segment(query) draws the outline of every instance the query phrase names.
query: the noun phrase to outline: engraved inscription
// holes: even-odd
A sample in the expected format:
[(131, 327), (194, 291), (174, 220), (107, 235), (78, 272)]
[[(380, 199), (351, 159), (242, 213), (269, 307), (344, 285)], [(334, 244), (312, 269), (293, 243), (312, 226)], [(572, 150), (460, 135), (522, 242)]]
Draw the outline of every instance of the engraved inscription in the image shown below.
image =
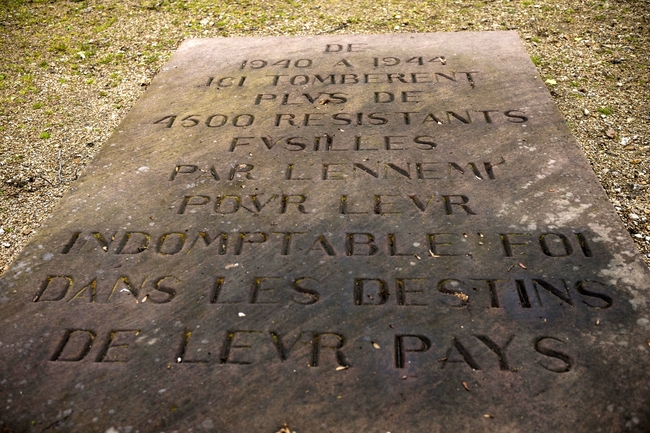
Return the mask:
[[(296, 255), (319, 251), (334, 256), (376, 255), (392, 257), (418, 256), (420, 260), (434, 260), (441, 257), (472, 257), (482, 252), (494, 259), (540, 257), (559, 260), (576, 257), (587, 260), (597, 257), (588, 235), (581, 232), (559, 231), (535, 233), (445, 232), (403, 232), (383, 233), (373, 232), (315, 233), (299, 229), (294, 231), (268, 230), (225, 231), (216, 229), (207, 230), (186, 229), (173, 232), (118, 231), (93, 232), (77, 231), (72, 233), (69, 240), (61, 245), (61, 255), (105, 254), (126, 256), (155, 254), (162, 257), (189, 256), (208, 250), (218, 255), (240, 255), (261, 249), (279, 256)], [(348, 195), (340, 196), (336, 205), (336, 215), (363, 215), (381, 217), (409, 212), (418, 214), (471, 217), (476, 214), (465, 195), (450, 195), (422, 197), (414, 194), (408, 196), (376, 195), (361, 202)], [(277, 214), (310, 215), (307, 197), (301, 194), (280, 196), (218, 196), (213, 209), (224, 215), (240, 212), (248, 214), (260, 214), (273, 205)], [(66, 276), (54, 276), (41, 287), (41, 294), (47, 288), (51, 298), (63, 297), (72, 282)], [(195, 208), (200, 209), (214, 201), (210, 196), (186, 196), (179, 206), (178, 214), (192, 213)], [(361, 244), (372, 250), (372, 254), (362, 253)]]
[[(66, 200), (0, 283), (4, 327), (2, 375), (3, 427), (33, 422), (34, 430), (277, 431), (285, 416), (297, 431), (480, 431), (525, 430), (538, 421), (540, 431), (565, 431), (580, 412), (586, 427), (630, 424), (644, 416), (643, 361), (648, 352), (644, 289), (649, 285), (620, 228), (607, 215), (607, 201), (558, 115), (527, 53), (508, 44), (516, 33), (344, 35), (337, 32), (320, 38), (192, 40), (179, 49), (98, 156), (90, 173), (71, 186)], [(132, 410), (136, 394), (155, 402), (159, 414), (145, 419)]]
[[(129, 361), (132, 354), (132, 347), (134, 342), (134, 338), (140, 334), (140, 330), (128, 329), (130, 330), (111, 330), (107, 332), (105, 338), (98, 332), (85, 329), (68, 329), (65, 332), (59, 344), (50, 360), (57, 362), (77, 362), (84, 361), (118, 363), (125, 363)], [(104, 341), (100, 341), (102, 337)]]

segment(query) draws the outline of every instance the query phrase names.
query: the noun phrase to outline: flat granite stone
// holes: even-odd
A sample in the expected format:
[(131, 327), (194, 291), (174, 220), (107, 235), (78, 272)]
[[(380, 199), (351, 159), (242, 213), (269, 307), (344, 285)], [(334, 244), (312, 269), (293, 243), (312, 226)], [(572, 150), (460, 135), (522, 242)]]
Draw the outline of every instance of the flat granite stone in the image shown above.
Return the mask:
[(347, 35), (266, 38), (190, 39), (182, 44), (33, 241), (0, 280), (0, 429), (4, 432), (277, 432), (284, 428), (297, 432), (595, 432), (650, 431), (650, 314), (648, 304), (649, 273), (514, 31), (441, 34)]

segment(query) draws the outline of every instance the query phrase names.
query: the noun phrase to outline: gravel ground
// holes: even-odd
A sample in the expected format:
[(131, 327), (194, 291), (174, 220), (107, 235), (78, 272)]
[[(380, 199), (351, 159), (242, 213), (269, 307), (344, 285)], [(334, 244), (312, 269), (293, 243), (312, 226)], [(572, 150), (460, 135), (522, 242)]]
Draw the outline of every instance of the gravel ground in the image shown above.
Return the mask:
[(187, 37), (295, 35), (333, 33), (366, 33), (510, 30), (517, 31), (621, 218), (642, 254), (650, 265), (650, 135), (650, 61), (650, 0), (553, 0), (377, 1), (302, 0), (234, 1), (47, 1), (0, 0), (0, 275), (48, 217), (71, 183), (99, 150), (179, 43)]

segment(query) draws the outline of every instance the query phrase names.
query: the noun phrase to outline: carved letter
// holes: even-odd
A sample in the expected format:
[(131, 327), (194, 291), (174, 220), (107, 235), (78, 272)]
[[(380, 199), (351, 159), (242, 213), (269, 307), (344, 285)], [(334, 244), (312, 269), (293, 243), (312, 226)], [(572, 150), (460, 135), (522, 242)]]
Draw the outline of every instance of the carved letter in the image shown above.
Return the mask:
[[(320, 348), (329, 348), (334, 350), (336, 361), (339, 366), (347, 367), (351, 366), (347, 362), (341, 349), (345, 343), (345, 339), (341, 334), (331, 333), (314, 333), (312, 343), (312, 350), (310, 367), (318, 367), (320, 355)], [(326, 345), (324, 340), (329, 337), (334, 339), (334, 344), (330, 344)]]
[(254, 331), (242, 330), (238, 331), (227, 331), (225, 340), (223, 344), (221, 352), (220, 359), (221, 364), (231, 364), (248, 365), (253, 362), (241, 360), (232, 360), (231, 357), (233, 356), (231, 352), (234, 349), (250, 349), (252, 345), (248, 344), (241, 344), (235, 345), (233, 343), (237, 334), (249, 335), (252, 334), (261, 334), (261, 331)]
[(289, 357), (291, 352), (302, 336), (302, 331), (298, 334), (292, 344), (288, 348), (284, 345), (282, 336), (274, 331), (269, 331), (270, 335), (273, 341), (275, 347), (282, 362), (286, 361)]
[[(72, 276), (47, 276), (45, 280), (42, 282), (41, 287), (37, 295), (33, 298), (33, 302), (37, 302), (58, 301), (65, 298), (73, 282)], [(43, 299), (43, 294), (49, 289), (51, 284), (52, 284), (52, 289), (49, 291), (55, 293), (49, 299)], [(53, 285), (53, 281), (57, 281)]]
[(178, 363), (206, 363), (209, 361), (206, 359), (202, 360), (186, 359), (187, 347), (189, 344), (192, 335), (192, 331), (185, 327), (183, 334), (183, 339), (175, 360)]
[(194, 165), (176, 165), (170, 177), (170, 181), (173, 181), (179, 173), (184, 174), (194, 173), (198, 170), (198, 166)]
[[(160, 255), (172, 255), (176, 254), (182, 250), (185, 243), (186, 237), (185, 233), (179, 232), (175, 232), (163, 234), (159, 239), (157, 250)], [(170, 239), (168, 243), (168, 239)]]
[(594, 305), (586, 301), (582, 302), (593, 308), (598, 308), (603, 309), (610, 308), (613, 303), (613, 299), (609, 296), (603, 293), (595, 292), (584, 287), (588, 284), (596, 284), (604, 287), (604, 288), (608, 287), (604, 284), (596, 281), (587, 280), (582, 281), (578, 281), (575, 285), (575, 289), (582, 295), (599, 299), (603, 301), (605, 305)]
[(150, 295), (149, 298), (153, 303), (158, 304), (168, 303), (172, 301), (176, 295), (176, 290), (174, 287), (170, 287), (168, 281), (170, 280), (174, 280), (179, 283), (181, 282), (178, 278), (171, 276), (165, 276), (160, 278), (155, 282), (154, 287), (156, 291), (167, 295), (163, 297), (154, 297)]
[[(446, 353), (445, 357), (440, 360), (441, 364), (441, 369), (445, 369), (444, 368), (448, 362), (457, 363), (464, 362), (468, 365), (474, 370), (482, 370), (478, 364), (474, 359), (471, 354), (462, 344), (456, 337), (452, 337), (452, 343), (453, 345), (449, 347)], [(463, 361), (449, 360), (452, 353), (454, 348), (462, 357)]]
[(319, 298), (319, 292), (314, 289), (304, 287), (300, 284), (304, 281), (309, 280), (317, 281), (312, 278), (306, 277), (294, 279), (292, 286), (293, 290), (297, 292), (308, 296), (308, 298), (304, 300), (297, 300), (292, 295), (291, 299), (295, 302), (302, 305), (310, 305), (318, 302)]
[(500, 370), (505, 371), (511, 370), (509, 365), (507, 359), (505, 351), (514, 338), (515, 336), (512, 334), (505, 344), (501, 347), (488, 337), (489, 336), (482, 335), (475, 335), (481, 341), (491, 350), (496, 354), (499, 360)]
[[(354, 299), (355, 305), (381, 305), (386, 303), (389, 297), (389, 292), (385, 281), (378, 279), (373, 279), (359, 278), (354, 280)], [(374, 295), (366, 294), (364, 290), (367, 282), (375, 282), (377, 285), (377, 289), (374, 293)], [(367, 298), (374, 302), (365, 302)], [(377, 298), (376, 302), (374, 297), (375, 295)]]
[[(443, 195), (442, 198), (443, 198), (445, 210), (447, 215), (453, 215), (452, 205), (456, 205), (459, 206), (465, 210), (466, 214), (473, 215), (477, 214), (469, 208), (466, 203), (469, 201), (468, 197), (464, 195)], [(459, 198), (460, 202), (451, 201), (454, 198)]]
[[(360, 255), (364, 255), (369, 256), (376, 254), (378, 250), (378, 248), (375, 243), (375, 237), (370, 233), (346, 233), (346, 256)], [(355, 245), (366, 245), (367, 249), (365, 254), (359, 253), (355, 253)], [(365, 241), (357, 242), (357, 236), (365, 236)]]
[(196, 196), (185, 196), (182, 203), (179, 207), (178, 214), (184, 214), (188, 206), (198, 206), (207, 204), (210, 200), (210, 197), (201, 195)]
[(549, 371), (557, 373), (563, 373), (568, 372), (572, 369), (574, 362), (572, 358), (567, 354), (542, 345), (545, 340), (553, 340), (562, 343), (562, 340), (554, 337), (546, 336), (541, 336), (543, 337), (536, 338), (534, 344), (535, 351), (543, 355), (554, 358), (563, 362), (564, 366), (559, 366), (557, 362), (550, 364), (538, 361), (538, 364)]
[(125, 349), (129, 347), (128, 342), (121, 341), (120, 337), (124, 334), (130, 334), (131, 339), (139, 334), (141, 330), (111, 330), (105, 344), (101, 348), (95, 362), (109, 362), (124, 363), (129, 360), (122, 357), (125, 355), (115, 354), (115, 350), (120, 348)]
[[(426, 336), (410, 334), (403, 334), (399, 335), (395, 335), (395, 364), (396, 368), (404, 368), (406, 355), (407, 352), (427, 352), (431, 347), (431, 341)], [(404, 343), (404, 339), (409, 339), (413, 340), (415, 339), (420, 342), (416, 348), (407, 348)]]

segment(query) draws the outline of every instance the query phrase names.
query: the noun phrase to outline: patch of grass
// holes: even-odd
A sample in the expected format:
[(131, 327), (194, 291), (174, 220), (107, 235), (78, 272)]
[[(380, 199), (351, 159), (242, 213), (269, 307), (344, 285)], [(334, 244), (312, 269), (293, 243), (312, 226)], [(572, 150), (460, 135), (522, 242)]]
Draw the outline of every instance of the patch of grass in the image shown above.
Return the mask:
[(104, 65), (108, 64), (114, 61), (115, 57), (115, 54), (110, 53), (99, 59), (98, 63)]
[(538, 66), (542, 64), (542, 61), (540, 57), (535, 55), (531, 55), (531, 61), (532, 61), (534, 65)]
[(159, 54), (155, 53), (146, 53), (144, 56), (144, 62), (147, 64), (151, 64), (156, 62), (159, 58)]
[(99, 33), (111, 27), (117, 20), (118, 19), (114, 16), (110, 16), (107, 21), (93, 28), (94, 33)]
[(112, 72), (109, 77), (111, 81), (110, 82), (110, 86), (113, 87), (117, 87), (117, 85), (124, 79), (116, 72)]
[(65, 40), (59, 39), (53, 41), (50, 45), (50, 51), (52, 51), (56, 53), (64, 53), (68, 51), (68, 46)]
[(33, 109), (40, 109), (43, 105), (42, 103), (38, 102), (36, 104), (35, 102), (32, 106)]
[(92, 44), (87, 42), (83, 42), (79, 44), (78, 49), (79, 52), (83, 52), (86, 58), (92, 57), (95, 56), (96, 52), (96, 46)]
[(23, 85), (18, 92), (20, 95), (24, 95), (28, 93), (38, 93), (39, 89), (33, 84), (34, 76), (30, 74), (20, 76), (20, 81)]
[(611, 115), (612, 114), (612, 110), (611, 107), (599, 107), (597, 111), (601, 114), (607, 115)]
[(44, 131), (39, 136), (40, 139), (49, 139), (51, 136), (50, 132)]

